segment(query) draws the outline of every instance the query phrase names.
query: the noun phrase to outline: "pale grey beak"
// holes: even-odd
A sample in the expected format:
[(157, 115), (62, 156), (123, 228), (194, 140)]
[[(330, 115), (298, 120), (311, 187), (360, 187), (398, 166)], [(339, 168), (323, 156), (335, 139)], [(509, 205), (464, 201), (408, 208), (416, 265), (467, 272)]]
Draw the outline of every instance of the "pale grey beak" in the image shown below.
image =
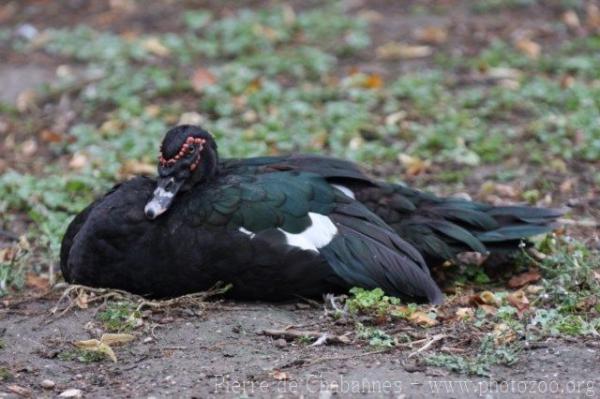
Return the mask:
[(145, 205), (144, 212), (147, 218), (152, 219), (156, 218), (168, 210), (171, 205), (174, 198), (185, 181), (176, 181), (174, 177), (158, 178), (157, 186), (153, 193), (153, 195), (149, 202)]

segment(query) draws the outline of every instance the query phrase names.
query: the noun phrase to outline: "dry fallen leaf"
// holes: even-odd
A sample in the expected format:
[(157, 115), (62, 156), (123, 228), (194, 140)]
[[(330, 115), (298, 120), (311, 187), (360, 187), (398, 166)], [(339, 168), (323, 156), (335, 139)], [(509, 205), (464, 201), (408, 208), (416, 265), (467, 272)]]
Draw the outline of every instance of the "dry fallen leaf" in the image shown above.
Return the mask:
[(161, 106), (155, 104), (151, 104), (144, 107), (144, 111), (147, 115), (152, 117), (156, 117), (160, 114), (161, 110)]
[(94, 339), (78, 341), (74, 342), (74, 345), (81, 349), (89, 351), (98, 352), (103, 354), (110, 358), (114, 363), (118, 362), (115, 354), (110, 345), (116, 345), (131, 342), (135, 337), (129, 334), (103, 334), (100, 340)]
[(562, 89), (566, 89), (570, 88), (574, 85), (575, 81), (575, 79), (572, 75), (566, 74), (560, 80), (560, 85)]
[(525, 310), (529, 308), (529, 301), (526, 295), (523, 290), (518, 290), (508, 295), (507, 298), (508, 303), (517, 309), (521, 314)]
[(26, 281), (25, 283), (27, 287), (36, 289), (44, 291), (48, 289), (49, 287), (49, 282), (48, 278), (42, 277), (34, 273), (30, 272), (26, 274)]
[(288, 373), (279, 370), (275, 370), (272, 374), (273, 378), (278, 381), (282, 381), (290, 379)]
[(30, 156), (34, 155), (37, 151), (38, 147), (36, 140), (32, 139), (29, 139), (24, 142), (23, 143), (21, 149), (21, 153), (26, 156)]
[(461, 264), (470, 265), (481, 266), (485, 262), (489, 255), (476, 252), (464, 252), (457, 255), (457, 259)]
[(54, 131), (47, 129), (45, 129), (41, 131), (40, 137), (43, 141), (51, 143), (58, 143), (63, 141), (64, 137), (62, 134), (54, 132)]
[(91, 339), (89, 340), (77, 341), (73, 344), (81, 349), (89, 351), (102, 353), (110, 358), (113, 362), (117, 363), (117, 359), (112, 348), (108, 345), (103, 343), (96, 339)]
[(418, 45), (410, 45), (394, 42), (389, 42), (377, 48), (376, 51), (377, 58), (385, 60), (402, 59), (408, 59), (423, 58), (432, 55), (433, 50), (430, 46)]
[(82, 289), (78, 295), (75, 300), (75, 303), (79, 309), (87, 309), (88, 307), (88, 294), (84, 291)]
[(562, 20), (569, 28), (573, 29), (577, 29), (581, 27), (580, 19), (579, 18), (576, 12), (572, 10), (567, 10), (569, 11), (565, 11), (562, 15)]
[(587, 15), (586, 22), (586, 26), (591, 29), (600, 30), (600, 6), (596, 5), (597, 4), (589, 3), (586, 10)]
[(405, 111), (398, 111), (393, 113), (386, 116), (385, 120), (385, 124), (389, 126), (397, 125), (398, 123), (399, 122), (406, 118), (407, 115)]
[(516, 198), (519, 196), (519, 192), (514, 186), (506, 184), (501, 184), (490, 181), (487, 181), (481, 185), (480, 194), (486, 196), (492, 194), (496, 194), (502, 197), (512, 198)]
[(521, 83), (519, 81), (511, 79), (501, 79), (498, 81), (498, 85), (504, 88), (511, 90), (516, 90), (520, 88), (521, 87)]
[(411, 176), (415, 176), (424, 173), (430, 169), (431, 165), (431, 160), (424, 160), (420, 158), (406, 154), (400, 153), (398, 156), (399, 161), (401, 162), (406, 169), (406, 173)]
[(500, 323), (495, 326), (493, 333), (494, 338), (494, 342), (496, 346), (502, 346), (514, 341), (517, 339), (517, 335), (515, 331), (506, 324), (504, 323)]
[(597, 296), (593, 295), (591, 295), (576, 303), (576, 308), (581, 311), (587, 312), (588, 311), (597, 305), (599, 301)]
[(362, 136), (356, 136), (349, 140), (348, 146), (351, 150), (355, 150), (359, 149), (364, 146), (364, 140)]
[(260, 24), (256, 24), (253, 26), (253, 30), (255, 34), (263, 37), (272, 42), (279, 40), (280, 36), (281, 36), (279, 32), (271, 27)]
[(519, 288), (531, 283), (539, 281), (541, 278), (540, 272), (533, 270), (535, 271), (528, 271), (512, 277), (508, 282), (507, 285), (510, 288)]
[(420, 311), (416, 311), (409, 316), (408, 315), (408, 320), (415, 324), (416, 324), (422, 327), (431, 327), (437, 324), (436, 320), (431, 318), (427, 313)]
[(296, 14), (292, 6), (288, 4), (285, 4), (281, 6), (281, 7), (283, 15), (283, 19), (286, 25), (293, 25), (296, 20)]
[(460, 307), (456, 310), (456, 314), (455, 312), (457, 318), (463, 320), (468, 320), (474, 317), (474, 312), (473, 308), (469, 307)]
[(110, 134), (114, 134), (120, 132), (124, 127), (124, 126), (123, 122), (117, 119), (109, 119), (105, 121), (104, 121), (100, 127), (100, 131), (104, 133)]
[(75, 153), (69, 162), (69, 168), (76, 170), (82, 169), (84, 167), (88, 164), (88, 160), (87, 156), (81, 153)]
[(191, 84), (194, 90), (198, 93), (202, 93), (205, 89), (207, 87), (214, 84), (216, 81), (215, 75), (205, 68), (197, 68), (194, 72), (191, 78)]
[(532, 59), (538, 59), (541, 54), (542, 49), (540, 44), (537, 43), (530, 39), (526, 38), (523, 38), (516, 41), (516, 48), (521, 52), (527, 56)]
[(505, 67), (491, 67), (485, 71), (485, 75), (492, 78), (497, 79), (503, 79), (518, 80), (522, 77), (523, 73), (521, 70), (515, 68)]
[(136, 338), (134, 335), (122, 333), (104, 333), (101, 338), (100, 341), (108, 345), (118, 345), (127, 343), (132, 341)]
[(37, 97), (37, 93), (32, 89), (26, 89), (19, 93), (15, 103), (16, 107), (19, 112), (25, 112), (34, 109), (36, 104)]
[(177, 124), (181, 125), (184, 124), (197, 125), (201, 125), (204, 121), (204, 117), (200, 114), (196, 112), (185, 112), (180, 115), (179, 120)]
[(242, 114), (242, 120), (245, 122), (250, 124), (255, 122), (258, 120), (258, 116), (257, 112), (251, 109), (249, 109)]
[(358, 15), (359, 19), (367, 22), (370, 24), (381, 21), (385, 18), (381, 13), (371, 9), (370, 9), (359, 10)]
[(489, 291), (484, 291), (479, 294), (479, 297), (483, 304), (488, 305), (495, 306), (499, 306), (500, 302), (493, 292)]
[(494, 315), (497, 313), (497, 309), (496, 307), (491, 305), (490, 305), (483, 304), (479, 305), (479, 308), (483, 310), (486, 315)]
[(530, 285), (526, 287), (526, 289), (527, 293), (535, 295), (536, 294), (537, 294), (543, 290), (543, 287), (538, 285)]
[(0, 23), (3, 23), (7, 21), (11, 18), (16, 14), (18, 10), (16, 2), (9, 2), (8, 4), (0, 6)]
[(368, 74), (362, 84), (363, 88), (374, 89), (380, 89), (383, 85), (383, 80), (380, 74)]
[[(246, 93), (249, 94), (256, 92), (262, 88), (262, 82), (261, 78), (256, 78), (250, 83), (246, 89)], [(244, 96), (244, 101), (247, 101), (247, 98), (246, 100)]]
[(120, 170), (120, 174), (125, 175), (138, 175), (143, 174), (150, 175), (156, 173), (156, 165), (142, 162), (134, 160), (127, 160), (122, 166)]
[(13, 249), (9, 247), (10, 248), (6, 248), (0, 249), (0, 261), (6, 261), (4, 262), (12, 261), (14, 258), (14, 253)]
[(422, 42), (428, 44), (441, 44), (446, 42), (448, 37), (448, 33), (446, 28), (437, 26), (429, 26), (427, 27), (419, 28), (414, 31), (414, 36), (417, 41)]
[(157, 56), (162, 57), (166, 57), (170, 55), (170, 50), (162, 44), (158, 38), (154, 37), (150, 37), (142, 42), (142, 47), (151, 53)]

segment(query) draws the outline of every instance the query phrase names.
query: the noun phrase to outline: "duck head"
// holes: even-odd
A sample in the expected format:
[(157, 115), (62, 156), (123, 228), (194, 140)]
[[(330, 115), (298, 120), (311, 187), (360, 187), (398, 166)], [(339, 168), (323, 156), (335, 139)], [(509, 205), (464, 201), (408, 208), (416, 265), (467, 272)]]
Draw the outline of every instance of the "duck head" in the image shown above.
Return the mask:
[(157, 185), (150, 200), (145, 205), (144, 212), (147, 218), (154, 219), (168, 210), (178, 193), (188, 190), (194, 185), (208, 180), (218, 173), (218, 156), (216, 143), (210, 134), (200, 127), (189, 125), (180, 125), (168, 131), (161, 144), (159, 156)]

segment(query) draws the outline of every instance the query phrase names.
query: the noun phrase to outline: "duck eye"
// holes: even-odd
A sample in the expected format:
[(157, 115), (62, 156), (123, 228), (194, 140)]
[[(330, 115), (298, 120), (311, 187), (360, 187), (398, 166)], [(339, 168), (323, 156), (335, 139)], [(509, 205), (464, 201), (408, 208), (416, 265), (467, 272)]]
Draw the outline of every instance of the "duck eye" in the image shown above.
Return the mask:
[(189, 146), (188, 149), (188, 154), (190, 154), (190, 155), (194, 153), (196, 149), (195, 146)]

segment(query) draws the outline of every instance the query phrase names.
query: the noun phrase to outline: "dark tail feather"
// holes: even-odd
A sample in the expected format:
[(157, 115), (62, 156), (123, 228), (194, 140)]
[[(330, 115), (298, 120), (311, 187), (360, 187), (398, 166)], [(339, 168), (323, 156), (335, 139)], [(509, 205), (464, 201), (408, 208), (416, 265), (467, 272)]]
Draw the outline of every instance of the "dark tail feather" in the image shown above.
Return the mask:
[(547, 233), (558, 227), (557, 219), (563, 215), (568, 209), (538, 208), (526, 206), (504, 206), (502, 207), (493, 207), (486, 213), (497, 220), (499, 227), (495, 229), (487, 231), (483, 231), (476, 234), (477, 238), (482, 242), (491, 253), (512, 253), (525, 238)]
[[(380, 188), (379, 196), (371, 194), (364, 202), (397, 231), (400, 236), (418, 249), (430, 264), (455, 257), (458, 253), (471, 251), (480, 252), (516, 251), (520, 242), (528, 237), (550, 232), (557, 226), (556, 220), (565, 213), (565, 209), (552, 209), (523, 206), (506, 206), (496, 207), (486, 204), (453, 198), (441, 198), (399, 185), (392, 186), (387, 185)], [(408, 202), (414, 206), (406, 206)]]

